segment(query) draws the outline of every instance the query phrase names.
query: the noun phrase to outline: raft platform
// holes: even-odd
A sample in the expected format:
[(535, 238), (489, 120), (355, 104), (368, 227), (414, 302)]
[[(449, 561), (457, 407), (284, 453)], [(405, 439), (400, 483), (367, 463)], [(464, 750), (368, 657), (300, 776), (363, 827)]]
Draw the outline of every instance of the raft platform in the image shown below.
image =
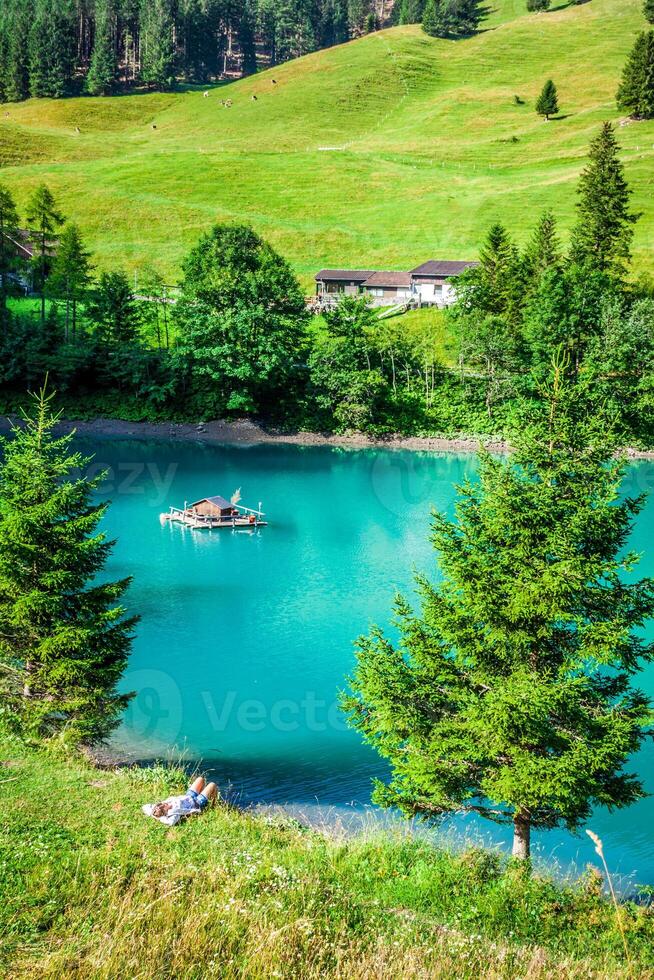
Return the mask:
[(258, 510), (239, 504), (240, 494), (237, 490), (230, 501), (220, 496), (208, 497), (191, 504), (185, 503), (183, 509), (171, 506), (168, 512), (160, 514), (160, 522), (163, 524), (167, 522), (180, 523), (191, 528), (201, 530), (212, 530), (221, 528), (242, 529), (252, 530), (267, 525), (260, 503)]

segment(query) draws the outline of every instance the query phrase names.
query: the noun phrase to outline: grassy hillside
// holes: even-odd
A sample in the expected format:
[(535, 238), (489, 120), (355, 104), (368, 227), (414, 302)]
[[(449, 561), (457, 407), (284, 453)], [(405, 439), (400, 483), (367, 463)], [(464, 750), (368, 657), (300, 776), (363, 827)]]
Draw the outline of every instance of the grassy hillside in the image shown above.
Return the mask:
[(337, 842), (280, 818), (246, 815), (221, 805), (189, 824), (168, 830), (139, 812), (141, 804), (180, 790), (182, 774), (161, 769), (102, 772), (74, 759), (64, 762), (0, 739), (0, 807), (0, 974), (46, 978), (184, 977), (321, 978), (518, 978), (654, 977), (653, 917), (646, 909), (626, 905), (621, 914), (633, 968), (628, 973), (613, 909), (601, 897), (600, 878), (591, 876), (584, 887), (563, 889), (537, 877), (530, 881), (489, 853), (470, 850), (457, 856), (398, 835)]
[[(248, 220), (286, 254), (306, 281), (322, 265), (406, 268), (430, 256), (472, 258), (488, 223), (500, 217), (520, 239), (540, 209), (552, 206), (567, 231), (574, 218), (575, 185), (590, 139), (603, 119), (620, 119), (613, 100), (624, 60), (637, 32), (645, 27), (640, 0), (593, 0), (585, 4), (560, 4), (547, 14), (526, 15), (523, 0), (503, 0), (480, 35), (460, 43), (427, 38), (418, 27), (394, 28), (299, 60), (227, 86), (214, 87), (206, 99), (201, 91), (62, 101), (34, 101), (6, 107), (0, 119), (0, 175), (16, 192), (21, 204), (38, 181), (51, 183), (67, 213), (82, 225), (101, 265), (121, 264), (134, 269), (151, 262), (171, 278), (184, 251), (213, 220)], [(635, 245), (637, 266), (650, 269), (654, 216), (651, 199), (654, 164), (654, 122), (640, 122), (618, 129), (636, 206), (647, 212), (638, 226)], [(558, 84), (563, 117), (546, 124), (533, 112), (534, 99), (548, 76)], [(229, 96), (234, 104), (228, 109), (219, 103)]]

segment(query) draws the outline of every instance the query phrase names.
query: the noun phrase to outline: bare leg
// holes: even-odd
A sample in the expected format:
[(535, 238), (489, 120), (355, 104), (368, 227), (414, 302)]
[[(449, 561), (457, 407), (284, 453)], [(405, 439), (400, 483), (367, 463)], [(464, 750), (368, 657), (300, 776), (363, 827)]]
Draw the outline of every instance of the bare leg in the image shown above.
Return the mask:
[(204, 777), (200, 776), (191, 784), (190, 788), (199, 793), (202, 792), (205, 786), (205, 781)]
[(210, 802), (216, 798), (217, 794), (217, 787), (214, 782), (210, 782), (204, 787), (203, 794), (207, 799)]

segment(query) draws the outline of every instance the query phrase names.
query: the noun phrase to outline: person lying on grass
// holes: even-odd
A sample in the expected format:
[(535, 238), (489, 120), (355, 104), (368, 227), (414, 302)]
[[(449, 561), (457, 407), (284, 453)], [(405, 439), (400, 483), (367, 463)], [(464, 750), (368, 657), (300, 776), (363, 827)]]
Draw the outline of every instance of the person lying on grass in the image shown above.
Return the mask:
[(145, 814), (154, 817), (167, 826), (174, 826), (183, 819), (191, 815), (200, 814), (217, 795), (217, 788), (214, 782), (206, 784), (203, 777), (198, 777), (189, 787), (185, 794), (170, 797), (163, 801), (152, 804), (146, 804), (141, 808)]

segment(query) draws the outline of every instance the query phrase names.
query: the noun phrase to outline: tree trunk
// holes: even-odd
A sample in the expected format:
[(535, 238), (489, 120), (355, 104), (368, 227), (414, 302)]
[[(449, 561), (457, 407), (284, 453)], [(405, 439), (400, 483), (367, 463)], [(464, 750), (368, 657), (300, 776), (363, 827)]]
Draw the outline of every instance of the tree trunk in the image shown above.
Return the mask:
[(513, 840), (512, 855), (521, 860), (527, 860), (530, 856), (530, 835), (531, 829), (529, 812), (522, 810), (518, 810), (514, 818), (514, 835)]

